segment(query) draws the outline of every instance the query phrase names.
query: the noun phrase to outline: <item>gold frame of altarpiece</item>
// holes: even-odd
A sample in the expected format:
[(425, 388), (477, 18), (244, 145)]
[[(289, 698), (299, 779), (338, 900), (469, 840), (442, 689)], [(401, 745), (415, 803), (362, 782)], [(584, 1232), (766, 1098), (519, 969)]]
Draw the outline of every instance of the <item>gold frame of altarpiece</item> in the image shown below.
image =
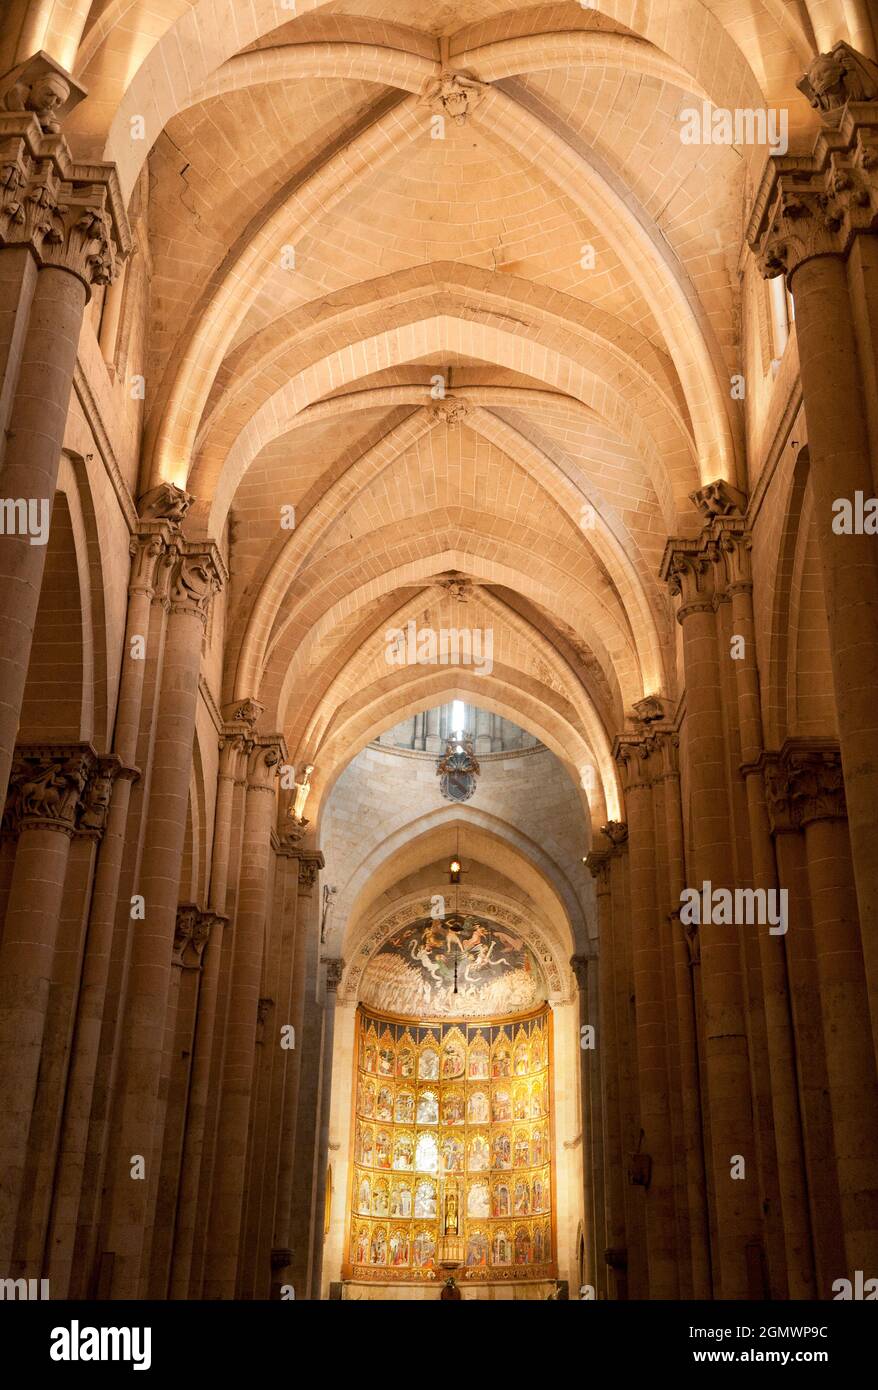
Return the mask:
[[(416, 1020), (358, 1005), (350, 1119), (350, 1147), (342, 1278), (359, 1282), (436, 1284), (453, 1272), (458, 1279), (482, 1283), (542, 1281), (557, 1277), (553, 1022), (550, 1004), (544, 1003), (528, 1013), (489, 1018)], [(456, 1192), (456, 1231), (462, 1261), (455, 1271), (442, 1261), (455, 1247), (448, 1240), (446, 1198)], [(416, 1167), (420, 1139), (434, 1135), (437, 1162), (434, 1170)], [(445, 1055), (456, 1041), (463, 1046), (463, 1073), (442, 1075)], [(487, 1188), (489, 1215), (468, 1215), (472, 1186)], [(376, 1101), (389, 1092), (391, 1117), (379, 1119), (377, 1103), (370, 1114), (357, 1108), (368, 1101), (370, 1085)], [(447, 1141), (460, 1143), (461, 1170), (446, 1172), (442, 1159)], [(493, 1062), (503, 1037), (508, 1042), (509, 1074), (495, 1076)], [(435, 1078), (421, 1074), (420, 1058), (431, 1042), (438, 1058)], [(480, 1139), (488, 1154), (488, 1167), (469, 1168), (472, 1141)], [(393, 1050), (393, 1073), (377, 1071), (385, 1033)], [(487, 1098), (487, 1120), (470, 1120), (471, 1100), (478, 1093)], [(530, 1064), (533, 1033), (542, 1031), (544, 1060), (537, 1069)], [(475, 1052), (487, 1052), (487, 1076), (470, 1076), (470, 1059)], [(427, 1215), (415, 1216), (418, 1192), (426, 1196), (429, 1183), (436, 1209)], [(407, 1040), (412, 1054), (412, 1071), (403, 1075), (398, 1065), (400, 1049)], [(367, 1034), (374, 1028), (376, 1071), (365, 1067)], [(495, 1140), (508, 1141), (509, 1165), (495, 1166)], [(495, 1118), (495, 1095), (508, 1091), (509, 1117)], [(407, 1191), (409, 1215), (391, 1214), (391, 1200)], [(423, 1096), (436, 1103), (436, 1120), (418, 1120)], [(400, 1142), (412, 1152), (410, 1168), (393, 1166)], [(522, 1042), (528, 1049), (528, 1071), (515, 1073)], [(464, 1118), (447, 1122), (448, 1105), (457, 1100)], [(362, 1161), (360, 1137), (371, 1139), (369, 1164)], [(434, 1249), (429, 1263), (414, 1263), (419, 1239), (422, 1253)], [(410, 1118), (398, 1120), (400, 1099), (411, 1103)], [(533, 1163), (535, 1131), (546, 1148)], [(532, 1208), (535, 1189), (548, 1201), (535, 1213)], [(526, 1092), (528, 1101), (527, 1117), (514, 1118)], [(514, 1161), (526, 1138), (528, 1164)], [(366, 1185), (369, 1193), (369, 1214), (359, 1208)], [(532, 1113), (536, 1087), (542, 1100), (539, 1114)], [(550, 1258), (536, 1261), (534, 1256), (548, 1244)], [(387, 1199), (384, 1212), (374, 1206), (379, 1192)], [(384, 1161), (378, 1164), (378, 1139), (384, 1138)], [(505, 1190), (506, 1214), (494, 1214)], [(480, 1249), (487, 1252), (485, 1261), (468, 1262)], [(508, 1257), (504, 1263), (492, 1263), (498, 1250)], [(355, 1258), (366, 1251), (366, 1263)]]

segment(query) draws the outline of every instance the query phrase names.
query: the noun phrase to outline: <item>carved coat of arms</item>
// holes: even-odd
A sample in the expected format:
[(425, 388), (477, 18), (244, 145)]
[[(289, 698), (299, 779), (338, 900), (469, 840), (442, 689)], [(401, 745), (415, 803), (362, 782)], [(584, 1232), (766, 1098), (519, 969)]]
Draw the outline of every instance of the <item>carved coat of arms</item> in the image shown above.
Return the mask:
[(480, 766), (474, 755), (474, 746), (472, 738), (456, 739), (447, 739), (445, 755), (437, 760), (436, 771), (440, 778), (440, 792), (445, 799), (456, 802), (464, 802), (473, 795), (476, 785), (476, 779), (480, 772)]

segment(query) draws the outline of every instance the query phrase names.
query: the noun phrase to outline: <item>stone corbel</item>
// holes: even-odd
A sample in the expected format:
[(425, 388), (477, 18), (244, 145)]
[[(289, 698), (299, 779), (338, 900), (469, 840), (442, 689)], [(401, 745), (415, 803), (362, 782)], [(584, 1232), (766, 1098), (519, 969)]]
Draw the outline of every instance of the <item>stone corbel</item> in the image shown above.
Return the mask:
[(29, 113), (35, 116), (42, 132), (47, 135), (58, 135), (62, 122), (87, 95), (87, 89), (76, 82), (70, 73), (45, 52), (41, 51), (0, 77), (0, 110), (6, 113)]
[(608, 821), (601, 829), (601, 833), (609, 840), (612, 847), (610, 854), (620, 853), (627, 843), (628, 837), (628, 828), (627, 823), (619, 821)]
[(140, 500), (137, 531), (132, 535), (129, 547), (132, 560), (129, 594), (140, 592), (152, 597), (157, 590), (160, 572), (163, 567), (167, 568), (170, 549), (191, 506), (193, 499), (190, 494), (168, 482), (164, 482), (147, 492)]

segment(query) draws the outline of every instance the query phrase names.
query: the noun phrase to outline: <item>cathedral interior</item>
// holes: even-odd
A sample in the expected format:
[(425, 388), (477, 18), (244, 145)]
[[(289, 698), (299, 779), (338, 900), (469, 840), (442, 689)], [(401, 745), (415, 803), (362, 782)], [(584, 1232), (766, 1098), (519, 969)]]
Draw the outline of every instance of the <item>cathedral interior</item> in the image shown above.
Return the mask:
[(3, 0), (0, 35), (0, 1282), (45, 1280), (56, 1300), (824, 1300), (878, 1295), (878, 11), (869, 0)]

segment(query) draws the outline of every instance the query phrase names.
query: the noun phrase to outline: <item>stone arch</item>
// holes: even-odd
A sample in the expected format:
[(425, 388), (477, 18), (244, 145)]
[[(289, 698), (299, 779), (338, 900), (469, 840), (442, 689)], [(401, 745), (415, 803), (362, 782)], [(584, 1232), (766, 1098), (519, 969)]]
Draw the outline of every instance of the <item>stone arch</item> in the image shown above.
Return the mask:
[[(381, 331), (338, 348), (296, 374), (263, 403), (224, 451), (220, 475), (190, 483), (210, 499), (211, 508), (206, 530), (215, 535), (220, 532), (234, 493), (247, 469), (265, 443), (285, 432), (296, 418), (324, 396), (377, 371), (403, 364), (427, 352), (465, 352), (501, 367), (533, 376), (592, 409), (637, 452), (663, 500), (682, 485), (680, 480), (671, 485), (657, 444), (620, 389), (613, 388), (568, 352), (550, 351), (514, 334), (489, 318), (478, 324), (455, 315), (435, 314), (401, 326), (390, 324)], [(683, 484), (697, 487), (697, 476)], [(188, 480), (181, 475), (175, 480), (181, 485)]]
[[(570, 972), (566, 969), (567, 955), (578, 941), (587, 939), (586, 918), (579, 898), (562, 867), (546, 851), (513, 825), (475, 807), (467, 810), (467, 835), (472, 837), (469, 843), (479, 846), (471, 852), (474, 859), (493, 851), (507, 868), (514, 863), (525, 879), (539, 885), (551, 903), (552, 927), (546, 918), (543, 929), (544, 938), (551, 943), (559, 990)], [(444, 804), (409, 824), (409, 836), (404, 826), (373, 847), (358, 868), (347, 896), (353, 913), (345, 933), (344, 947), (361, 951), (366, 936), (374, 936), (374, 919), (390, 915), (383, 900), (377, 909), (366, 905), (358, 912), (357, 903), (370, 881), (404, 844), (412, 862), (420, 860), (425, 868), (435, 856), (435, 844), (443, 829), (456, 823), (460, 808)], [(411, 893), (411, 900), (423, 905), (424, 895), (423, 890)], [(566, 940), (560, 938), (560, 922), (569, 934)], [(482, 888), (481, 893), (493, 895), (495, 890)]]
[[(334, 725), (328, 737), (316, 747), (304, 737), (295, 749), (300, 762), (318, 758), (318, 773), (309, 803), (316, 820), (334, 784), (352, 756), (376, 736), (418, 710), (458, 698), (474, 702), (517, 723), (536, 736), (566, 768), (579, 797), (586, 823), (590, 823), (595, 834), (606, 820), (620, 818), (621, 797), (617, 771), (606, 732), (599, 728), (592, 740), (537, 695), (495, 675), (484, 681), (463, 669), (436, 668), (423, 675), (416, 674), (392, 690), (365, 692), (358, 710)], [(585, 763), (596, 768), (595, 793), (590, 802), (585, 794), (579, 773)]]

